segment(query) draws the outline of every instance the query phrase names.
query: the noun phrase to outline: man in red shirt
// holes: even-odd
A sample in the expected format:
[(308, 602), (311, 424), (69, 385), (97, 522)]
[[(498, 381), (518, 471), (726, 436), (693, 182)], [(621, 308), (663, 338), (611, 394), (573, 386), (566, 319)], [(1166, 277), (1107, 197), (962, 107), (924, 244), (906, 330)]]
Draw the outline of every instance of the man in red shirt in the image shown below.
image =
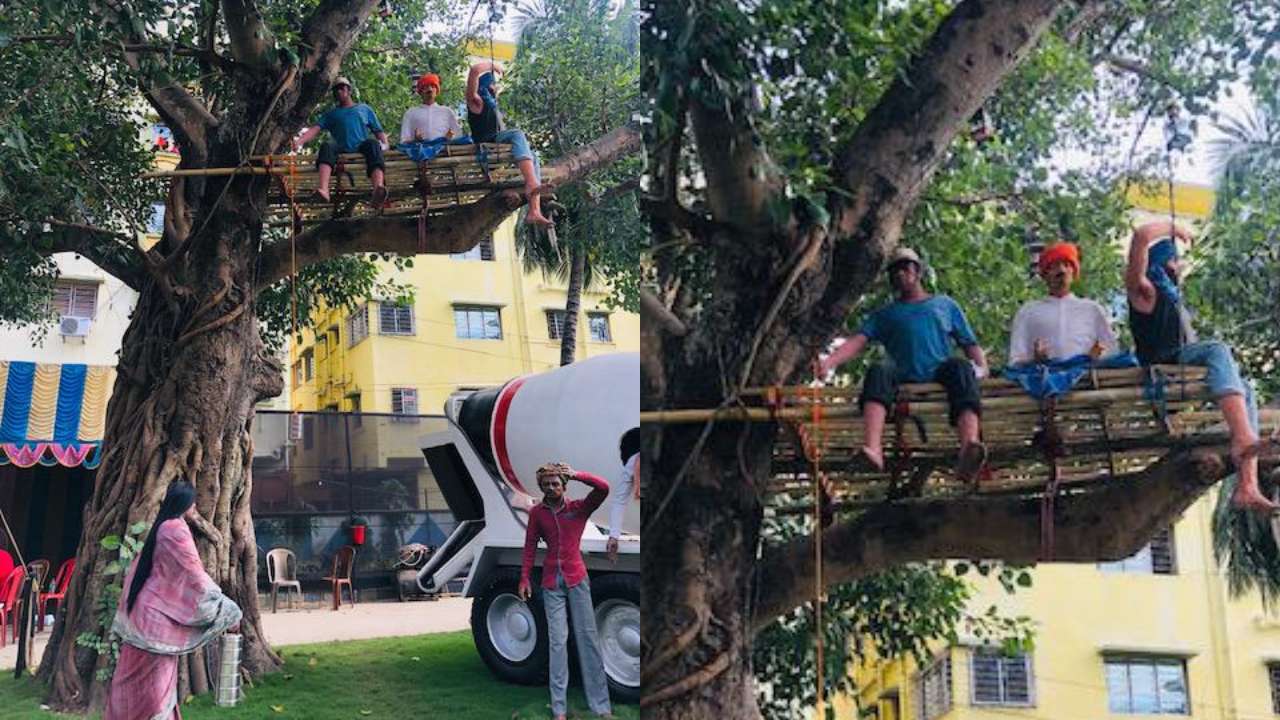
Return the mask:
[[(586, 472), (576, 472), (565, 463), (549, 463), (537, 469), (537, 481), (544, 495), (542, 502), (530, 510), (524, 549), (519, 594), (526, 602), (532, 595), (530, 575), (539, 539), (546, 541), (547, 551), (544, 559), (541, 586), (548, 627), (550, 658), (549, 680), (553, 714), (557, 720), (564, 720), (567, 709), (568, 660), (566, 646), (568, 635), (567, 604), (578, 649), (584, 687), (590, 709), (601, 717), (612, 718), (607, 682), (597, 641), (595, 619), (587, 573), (580, 549), (581, 536), (590, 516), (608, 498), (609, 486), (605, 480)], [(564, 495), (566, 483), (572, 478), (593, 487), (588, 496), (581, 500), (565, 500)]]

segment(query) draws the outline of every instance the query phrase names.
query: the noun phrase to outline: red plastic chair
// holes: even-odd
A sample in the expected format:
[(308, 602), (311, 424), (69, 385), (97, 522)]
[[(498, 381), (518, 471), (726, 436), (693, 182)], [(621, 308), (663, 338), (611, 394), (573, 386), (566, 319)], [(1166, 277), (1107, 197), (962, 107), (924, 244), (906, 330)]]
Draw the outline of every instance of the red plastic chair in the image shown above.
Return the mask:
[(75, 558), (73, 557), (63, 562), (55, 577), (55, 590), (50, 592), (40, 592), (38, 596), (38, 630), (43, 632), (47, 601), (56, 601), (59, 611), (75, 569)]
[(6, 643), (5, 635), (8, 616), (12, 615), (14, 641), (18, 640), (18, 597), (20, 589), (26, 576), (26, 570), (24, 566), (17, 566), (0, 585), (0, 648), (4, 647)]
[(351, 578), (354, 562), (355, 548), (349, 545), (341, 547), (334, 558), (331, 575), (322, 579), (332, 582), (333, 598), (333, 610), (338, 610), (341, 602), (341, 588), (345, 585), (349, 591), (352, 605), (357, 604)]

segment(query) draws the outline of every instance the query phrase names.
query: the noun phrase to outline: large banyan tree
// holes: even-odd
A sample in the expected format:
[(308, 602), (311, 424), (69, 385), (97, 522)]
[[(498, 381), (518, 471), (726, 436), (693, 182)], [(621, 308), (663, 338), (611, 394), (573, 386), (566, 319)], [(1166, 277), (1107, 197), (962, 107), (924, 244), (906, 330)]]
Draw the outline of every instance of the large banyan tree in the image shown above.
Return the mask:
[[(162, 181), (139, 179), (154, 160), (140, 133), (150, 115), (168, 125), (182, 155), (178, 170), (245, 167), (251, 157), (288, 152), (291, 139), (327, 104), (334, 78), (345, 73), (370, 95), (407, 87), (411, 70), (455, 71), (463, 68), (462, 32), (427, 35), (423, 24), (456, 16), (459, 9), (443, 2), (358, 0), (255, 1), (243, 0), (45, 2), (28, 0), (0, 5), (0, 146), (4, 172), (0, 174), (0, 313), (7, 322), (41, 321), (56, 272), (51, 254), (75, 251), (140, 293), (119, 355), (118, 376), (107, 413), (103, 457), (85, 517), (75, 576), (39, 668), (55, 708), (86, 708), (98, 695), (95, 670), (108, 663), (91, 639), (105, 637), (100, 608), (118, 575), (105, 572), (118, 555), (99, 542), (151, 517), (170, 482), (185, 477), (198, 487), (196, 542), (207, 570), (244, 610), (244, 668), (257, 675), (281, 664), (263, 637), (256, 593), (257, 556), (250, 510), (251, 426), (255, 403), (282, 392), (282, 368), (262, 340), (258, 301), (294, 276), (341, 299), (371, 288), (367, 257), (465, 251), (484, 239), (525, 200), (516, 190), (497, 190), (430, 220), (428, 234), (420, 239), (416, 215), (336, 219), (307, 225), (291, 242), (288, 231), (263, 226), (271, 179), (262, 175), (193, 175)], [(572, 183), (638, 149), (639, 133), (621, 126), (550, 164), (551, 185)], [(199, 652), (182, 663), (179, 683), (184, 694), (209, 687)], [(144, 251), (136, 240), (156, 201), (165, 203), (160, 241)]]
[[(645, 548), (642, 707), (651, 718), (759, 718), (751, 646), (759, 631), (814, 599), (815, 525), (793, 524), (790, 536), (771, 534), (766, 512), (776, 492), (774, 452), (780, 441), (800, 445), (762, 406), (760, 389), (806, 383), (814, 360), (876, 296), (884, 257), (900, 241), (926, 250), (940, 274), (933, 287), (961, 296), (988, 349), (996, 349), (1015, 308), (1035, 290), (1026, 272), (1029, 245), (1065, 238), (1082, 242), (1120, 288), (1114, 242), (1126, 229), (1125, 176), (1165, 169), (1164, 157), (1125, 141), (1134, 127), (1158, 126), (1172, 101), (1188, 116), (1204, 117), (1224, 82), (1276, 64), (1275, 5), (1257, 2), (1108, 2), (1104, 0), (964, 0), (956, 2), (693, 1), (649, 3), (642, 49), (645, 87), (655, 100), (646, 140), (649, 173), (645, 205), (653, 230), (649, 285), (643, 295), (642, 410), (655, 412), (644, 426)], [(996, 496), (916, 497), (911, 503), (878, 502), (836, 511), (833, 525), (822, 531), (825, 585), (847, 584), (905, 564), (963, 557), (1033, 563), (1042, 556), (1042, 512), (1034, 492)], [(1059, 497), (1052, 512), (1055, 560), (1086, 562), (1125, 557), (1229, 471), (1222, 447), (1173, 451), (1135, 476)], [(1053, 152), (1071, 149), (1098, 157), (1092, 169), (1066, 170)], [(692, 423), (661, 412), (686, 409), (705, 413)], [(763, 415), (760, 422), (740, 422), (752, 404)]]

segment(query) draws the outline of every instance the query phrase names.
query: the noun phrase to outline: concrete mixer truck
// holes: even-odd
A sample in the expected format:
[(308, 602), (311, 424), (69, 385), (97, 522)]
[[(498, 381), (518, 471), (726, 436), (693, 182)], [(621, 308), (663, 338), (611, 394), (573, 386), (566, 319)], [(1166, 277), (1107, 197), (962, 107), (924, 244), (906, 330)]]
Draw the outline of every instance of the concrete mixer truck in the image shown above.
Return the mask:
[[(640, 680), (640, 572), (639, 499), (629, 498), (616, 563), (606, 558), (609, 512), (622, 489), (617, 482), (623, 472), (618, 443), (625, 432), (639, 425), (639, 354), (616, 354), (592, 358), (542, 373), (520, 377), (494, 388), (452, 395), (446, 404), (447, 429), (424, 437), (420, 446), (458, 525), (416, 577), (419, 586), (426, 593), (440, 593), (448, 582), (464, 575), (463, 595), (474, 598), (470, 622), (477, 651), (494, 674), (507, 681), (525, 684), (546, 683), (548, 660), (547, 629), (539, 592), (527, 604), (516, 595), (529, 509), (541, 499), (534, 472), (543, 463), (558, 461), (603, 477), (611, 483), (610, 496), (588, 523), (581, 544), (590, 577), (601, 651), (614, 701), (638, 703)], [(590, 490), (580, 483), (570, 483), (566, 495), (571, 498), (583, 497)], [(535, 567), (541, 567), (543, 547)]]

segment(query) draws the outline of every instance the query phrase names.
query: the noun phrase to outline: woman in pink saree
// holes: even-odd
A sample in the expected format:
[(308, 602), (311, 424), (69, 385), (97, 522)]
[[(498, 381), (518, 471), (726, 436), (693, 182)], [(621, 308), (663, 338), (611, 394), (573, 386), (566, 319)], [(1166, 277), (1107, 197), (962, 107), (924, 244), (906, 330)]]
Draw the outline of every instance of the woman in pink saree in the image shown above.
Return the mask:
[(145, 544), (125, 577), (124, 592), (114, 620), (113, 631), (123, 640), (103, 720), (181, 720), (177, 694), (178, 657), (198, 649), (228, 629), (237, 630), (242, 611), (205, 572), (185, 518), (194, 512), (195, 489), (189, 483), (177, 482), (169, 489)]

